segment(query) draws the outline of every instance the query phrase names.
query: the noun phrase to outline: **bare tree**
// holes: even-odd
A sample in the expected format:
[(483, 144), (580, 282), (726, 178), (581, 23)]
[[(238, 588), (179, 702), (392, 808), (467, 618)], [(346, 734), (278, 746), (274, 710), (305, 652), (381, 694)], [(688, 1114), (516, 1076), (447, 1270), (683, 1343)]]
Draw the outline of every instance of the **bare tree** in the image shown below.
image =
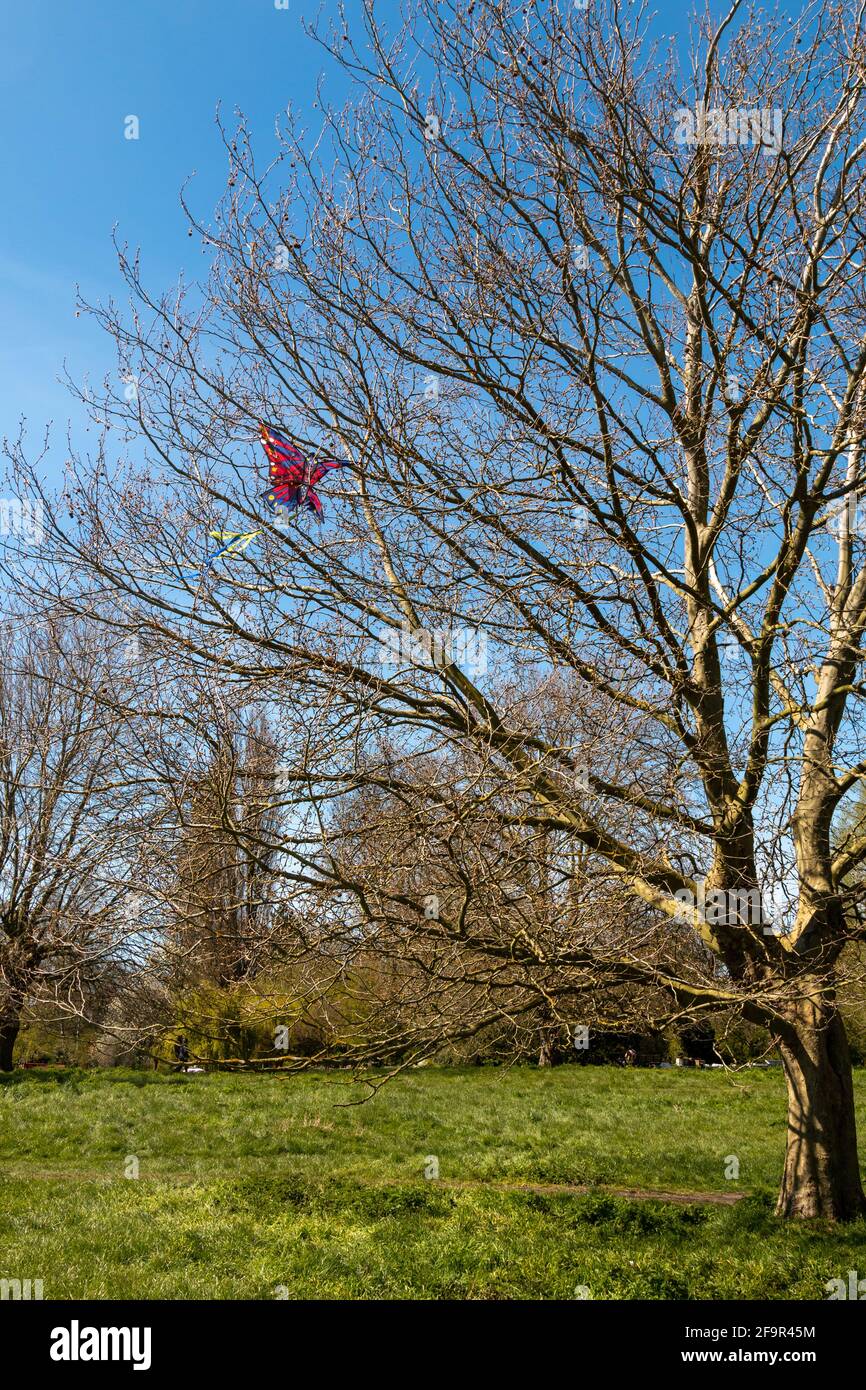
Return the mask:
[[(713, 978), (706, 952), (694, 952), (692, 928), (660, 930), (658, 915), (629, 899), (603, 859), (588, 852), (541, 813), (527, 790), (505, 784), (497, 765), (487, 766), (462, 747), (452, 757), (371, 758), (354, 772), (362, 789), (343, 798), (326, 825), (327, 867), (318, 897), (328, 903), (341, 888), (346, 907), (317, 915), (318, 931), (310, 936), (311, 952), (341, 943), (346, 976), (362, 978), (367, 1007), (353, 1049), (359, 1060), (415, 1058), (438, 1051), (445, 1040), (464, 1041), (494, 1029), (499, 1037), (510, 1036), (512, 1055), (527, 1055), (534, 1048), (546, 1060), (554, 1041), (580, 1049), (588, 1047), (590, 1028), (633, 1029), (678, 1013), (671, 1000), (650, 987), (648, 967), (689, 972), (693, 986)], [(628, 956), (644, 965), (630, 987), (622, 965)], [(378, 963), (373, 989), (360, 968)]]
[[(229, 187), (212, 223), (191, 222), (212, 265), (208, 282), (154, 299), (143, 284), (137, 259), (120, 250), (136, 313), (95, 310), (119, 344), (119, 378), (92, 407), (104, 428), (95, 462), (77, 458), (66, 492), (71, 517), (52, 512), (44, 563), (73, 565), (63, 601), (78, 613), (122, 593), (131, 616), (183, 680), (205, 668), (274, 702), (286, 716), (285, 755), (298, 818), (320, 835), (330, 803), (372, 777), (366, 752), (385, 735), (407, 761), (462, 745), (485, 767), (484, 804), (532, 803), (539, 829), (588, 850), (657, 923), (688, 920), (712, 964), (698, 980), (627, 937), (618, 956), (590, 939), (580, 968), (609, 984), (663, 990), (681, 1012), (731, 1008), (772, 1032), (787, 1076), (790, 1120), (779, 1213), (847, 1219), (864, 1212), (848, 1049), (835, 998), (841, 953), (857, 932), (841, 890), (866, 853), (862, 835), (834, 850), (835, 812), (864, 777), (861, 664), (866, 595), (862, 514), (866, 307), (862, 298), (864, 13), (832, 2), (774, 18), (735, 2), (720, 25), (698, 20), (687, 69), (639, 6), (418, 2), (389, 34), (364, 3), (364, 39), (322, 38), (357, 86), (359, 100), (343, 114), (325, 109), (322, 136), (312, 144), (290, 117), (280, 125), (277, 157), (259, 168), (245, 122), (225, 137)], [(310, 451), (341, 452), (354, 466), (328, 483), (326, 522), (279, 525), (264, 513), (254, 439), (257, 418), (279, 422)], [(598, 738), (578, 746), (542, 719), (526, 692), (554, 674), (596, 712)], [(261, 540), (193, 582), (184, 578), (209, 526), (263, 527)], [(526, 933), (514, 947), (527, 969), (550, 974), (549, 944)], [(22, 497), (38, 500), (40, 471), (11, 444)], [(320, 885), (330, 861), (311, 855), (295, 882)], [(438, 925), (460, 951), (462, 920), (443, 912)], [(423, 931), (423, 901), (407, 907)]]
[(180, 829), (176, 892), (170, 893), (172, 916), (170, 930), (187, 978), (207, 979), (220, 986), (229, 986), (256, 972), (256, 957), (270, 930), (270, 862), (279, 839), (274, 794), (276, 752), (263, 727), (245, 729), (240, 738), (216, 727), (208, 730), (209, 761), (201, 774), (189, 779), (188, 796)]
[(41, 1019), (87, 1018), (101, 1007), (122, 962), (135, 954), (130, 944), (139, 926), (134, 910), (136, 874), (142, 863), (141, 791), (112, 701), (125, 683), (102, 633), (91, 624), (69, 623), (55, 614), (17, 611), (3, 620), (0, 671), (0, 1070), (10, 1070), (20, 1025), (36, 1009)]

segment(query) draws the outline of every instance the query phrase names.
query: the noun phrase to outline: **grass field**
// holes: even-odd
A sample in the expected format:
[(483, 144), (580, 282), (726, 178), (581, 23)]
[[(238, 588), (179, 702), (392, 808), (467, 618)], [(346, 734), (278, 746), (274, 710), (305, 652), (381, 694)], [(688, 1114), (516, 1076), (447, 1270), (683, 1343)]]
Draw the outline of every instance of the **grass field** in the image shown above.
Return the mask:
[[(389, 1083), (363, 1104), (352, 1104), (367, 1093), (336, 1073), (291, 1076), (171, 1076), (125, 1072), (17, 1072), (0, 1080), (0, 1278), (42, 1279), (45, 1298), (483, 1298), (822, 1299), (827, 1281), (855, 1268), (866, 1278), (866, 1223), (840, 1230), (786, 1226), (772, 1217), (772, 1198), (781, 1167), (785, 1129), (784, 1084), (778, 1072), (635, 1071), (571, 1066), (552, 1069), (415, 1070)], [(747, 1193), (737, 1205), (626, 1200), (605, 1190), (618, 1187), (706, 1194)], [(586, 1184), (587, 1194), (536, 1191), (522, 1184)], [(856, 1074), (860, 1114), (866, 1097), (866, 1072)], [(739, 1180), (725, 1178), (726, 1161), (739, 1159)], [(434, 1157), (440, 1180), (425, 1178)]]

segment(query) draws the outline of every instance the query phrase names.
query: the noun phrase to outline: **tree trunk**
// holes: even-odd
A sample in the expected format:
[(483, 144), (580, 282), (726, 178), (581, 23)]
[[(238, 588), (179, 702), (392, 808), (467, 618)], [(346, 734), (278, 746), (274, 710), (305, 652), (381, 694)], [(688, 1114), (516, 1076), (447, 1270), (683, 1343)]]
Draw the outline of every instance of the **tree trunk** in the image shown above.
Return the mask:
[(17, 1018), (10, 1018), (7, 1014), (0, 1023), (0, 1071), (11, 1071), (13, 1067), (13, 1055), (15, 1043), (18, 1035), (20, 1024)]
[(553, 1062), (553, 1040), (549, 1031), (542, 1029), (540, 1036), (540, 1042), (537, 1066), (541, 1067), (552, 1066)]
[(806, 999), (799, 1004), (796, 1015), (778, 1032), (777, 1041), (786, 1078), (788, 1095), (788, 1121), (786, 1159), (776, 1214), (786, 1217), (849, 1221), (866, 1213), (857, 1154), (855, 1112), (851, 1064), (844, 1024), (835, 1008)]

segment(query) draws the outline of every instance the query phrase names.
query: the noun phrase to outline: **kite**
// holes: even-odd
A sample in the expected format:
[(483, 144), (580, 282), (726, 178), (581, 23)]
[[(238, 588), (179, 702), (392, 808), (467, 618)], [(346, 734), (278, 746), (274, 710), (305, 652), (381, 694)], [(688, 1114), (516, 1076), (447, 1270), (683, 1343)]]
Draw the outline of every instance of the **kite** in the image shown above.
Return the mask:
[[(259, 421), (262, 442), (268, 459), (271, 487), (267, 493), (261, 494), (273, 515), (284, 508), (290, 511), (305, 507), (321, 520), (323, 513), (322, 504), (314, 488), (329, 471), (348, 465), (346, 460), (332, 458), (320, 459), (309, 459), (276, 427)], [(200, 579), (221, 556), (241, 553), (264, 529), (260, 529), (248, 532), (217, 530), (208, 531), (210, 538), (220, 542), (220, 547), (207, 557), (201, 570), (180, 576), (185, 579)]]
[(280, 507), (293, 510), (305, 507), (321, 519), (323, 512), (322, 504), (314, 488), (331, 470), (347, 466), (347, 460), (331, 458), (309, 459), (276, 427), (260, 421), (260, 435), (270, 466), (271, 489), (262, 496), (274, 514)]
[(209, 531), (209, 536), (213, 539), (224, 542), (220, 549), (212, 554), (206, 561), (206, 565), (212, 563), (215, 559), (224, 554), (233, 554), (242, 552), (254, 538), (262, 534), (262, 529), (244, 533), (221, 530)]
[(208, 532), (209, 538), (222, 542), (219, 548), (206, 557), (203, 567), (198, 571), (181, 575), (185, 579), (200, 579), (217, 559), (224, 555), (240, 553), (248, 546), (253, 539), (262, 534), (262, 529), (245, 533), (221, 530), (213, 530)]

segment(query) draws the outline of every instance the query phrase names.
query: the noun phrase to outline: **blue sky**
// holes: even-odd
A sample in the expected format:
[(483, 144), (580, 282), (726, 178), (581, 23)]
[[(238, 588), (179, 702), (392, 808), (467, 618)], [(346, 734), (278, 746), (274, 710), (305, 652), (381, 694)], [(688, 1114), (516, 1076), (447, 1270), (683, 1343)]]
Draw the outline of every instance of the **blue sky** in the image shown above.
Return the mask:
[[(264, 146), (273, 130), (274, 116), (290, 102), (314, 119), (315, 86), (328, 55), (302, 32), (301, 19), (319, 13), (319, 0), (289, 0), (290, 9), (277, 9), (271, 0), (20, 0), (0, 7), (0, 173), (5, 213), (0, 225), (0, 436), (17, 432), (19, 418), (26, 415), (29, 433), (38, 435), (50, 419), (57, 449), (63, 451), (67, 419), (80, 426), (81, 415), (59, 378), (66, 363), (73, 377), (98, 379), (114, 365), (110, 343), (87, 316), (75, 317), (75, 285), (89, 301), (121, 290), (110, 233), (117, 223), (119, 238), (141, 248), (145, 279), (152, 288), (166, 288), (184, 269), (194, 278), (203, 267), (198, 238), (189, 239), (177, 196), (186, 177), (196, 170), (191, 204), (207, 218), (224, 184), (225, 162), (213, 120), (218, 101), (229, 118), (236, 105), (245, 111)], [(124, 139), (124, 119), (137, 114), (141, 133), (138, 141)]]
[[(77, 438), (84, 427), (82, 412), (59, 380), (65, 364), (76, 381), (98, 380), (115, 366), (110, 342), (87, 316), (75, 317), (75, 285), (90, 303), (122, 291), (110, 235), (116, 223), (119, 239), (141, 249), (144, 281), (153, 291), (168, 288), (182, 272), (194, 279), (204, 267), (198, 238), (189, 239), (177, 194), (194, 170), (191, 203), (206, 222), (224, 184), (227, 169), (213, 119), (219, 102), (228, 121), (237, 106), (249, 117), (260, 157), (272, 136), (275, 115), (290, 102), (317, 128), (316, 83), (324, 72), (326, 94), (341, 105), (348, 86), (323, 49), (303, 33), (302, 21), (337, 14), (334, 0), (264, 0), (9, 0), (0, 9), (0, 184), (7, 213), (0, 222), (0, 435), (14, 434), (23, 415), (32, 438), (51, 420), (55, 450), (64, 458), (66, 425), (71, 419)], [(662, 0), (656, 23), (661, 32), (687, 29), (688, 6)], [(140, 120), (140, 139), (124, 139), (124, 121), (131, 114)], [(358, 0), (345, 0), (351, 29), (359, 36)], [(384, 0), (378, 13), (392, 19), (398, 15), (397, 0)]]

